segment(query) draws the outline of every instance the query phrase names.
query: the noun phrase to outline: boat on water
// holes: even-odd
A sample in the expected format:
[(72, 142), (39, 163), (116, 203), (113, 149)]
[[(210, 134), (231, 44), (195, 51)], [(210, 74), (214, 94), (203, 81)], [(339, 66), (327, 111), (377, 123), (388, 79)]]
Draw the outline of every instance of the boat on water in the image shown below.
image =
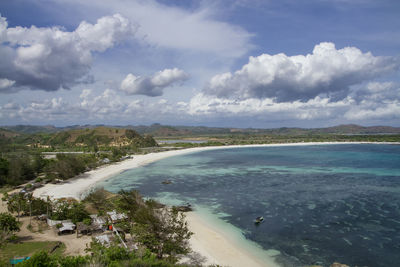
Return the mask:
[(256, 224), (258, 224), (264, 221), (264, 220), (263, 216), (260, 216), (258, 217), (254, 220), (255, 225)]

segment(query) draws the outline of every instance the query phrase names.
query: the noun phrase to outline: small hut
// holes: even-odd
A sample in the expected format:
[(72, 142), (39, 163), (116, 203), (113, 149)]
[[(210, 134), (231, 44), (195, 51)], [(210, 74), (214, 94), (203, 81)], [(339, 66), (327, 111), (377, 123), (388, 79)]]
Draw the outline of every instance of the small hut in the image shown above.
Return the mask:
[(105, 234), (104, 235), (98, 236), (95, 237), (95, 238), (98, 242), (104, 246), (108, 247), (110, 245), (112, 240), (112, 236)]
[(111, 212), (107, 212), (108, 215), (112, 223), (115, 223), (120, 222), (128, 217), (123, 213), (118, 213), (114, 210)]
[(77, 235), (79, 234), (86, 235), (90, 235), (92, 232), (92, 230), (90, 226), (85, 224), (82, 222), (78, 222), (77, 225), (76, 230), (77, 228)]
[(58, 235), (69, 234), (73, 234), (76, 227), (72, 222), (63, 222), (61, 227), (59, 228), (58, 229)]
[(106, 228), (106, 218), (101, 216), (98, 216), (94, 214), (95, 215), (90, 215), (90, 216), (92, 220), (91, 229), (92, 227), (92, 232), (103, 232)]

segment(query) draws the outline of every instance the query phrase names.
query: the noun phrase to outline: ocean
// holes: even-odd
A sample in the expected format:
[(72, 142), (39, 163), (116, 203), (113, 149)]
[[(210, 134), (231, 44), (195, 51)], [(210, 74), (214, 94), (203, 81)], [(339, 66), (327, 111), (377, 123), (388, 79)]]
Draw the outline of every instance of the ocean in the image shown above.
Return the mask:
[[(133, 189), (140, 191), (145, 197), (157, 199), (166, 204), (180, 204), (189, 202), (203, 211), (207, 210), (210, 216), (226, 222), (235, 229), (239, 229), (246, 239), (256, 243), (267, 252), (273, 252), (276, 262), (282, 266), (302, 266), (315, 264), (328, 266), (334, 262), (339, 262), (352, 266), (395, 267), (400, 266), (400, 145), (359, 144), (346, 144), (344, 145), (326, 145), (236, 148), (205, 151), (167, 158), (142, 167), (126, 171), (99, 184), (107, 190), (114, 192)], [(263, 216), (265, 221), (256, 226), (253, 221), (258, 216)], [(171, 180), (172, 184), (162, 184), (166, 180)]]

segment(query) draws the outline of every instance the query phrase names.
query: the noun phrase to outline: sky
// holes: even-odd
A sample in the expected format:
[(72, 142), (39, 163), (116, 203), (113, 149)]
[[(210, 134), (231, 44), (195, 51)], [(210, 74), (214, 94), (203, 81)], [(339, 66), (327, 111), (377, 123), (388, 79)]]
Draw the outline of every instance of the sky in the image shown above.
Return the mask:
[(324, 127), (345, 124), (400, 126), (400, 1), (396, 0), (195, 0), (35, 0), (0, 0), (0, 125), (14, 125), (18, 124), (63, 126), (80, 124), (133, 125), (149, 125), (155, 123), (174, 125), (252, 128), (299, 127), (307, 128)]

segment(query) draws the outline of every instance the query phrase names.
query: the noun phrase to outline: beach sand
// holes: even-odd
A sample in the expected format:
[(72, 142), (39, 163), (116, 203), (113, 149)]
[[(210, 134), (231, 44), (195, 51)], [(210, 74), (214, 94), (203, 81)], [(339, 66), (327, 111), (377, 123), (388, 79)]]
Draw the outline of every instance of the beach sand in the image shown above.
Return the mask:
[(244, 239), (246, 238), (238, 231), (233, 232), (227, 222), (220, 221), (215, 223), (215, 221), (220, 219), (207, 220), (202, 214), (195, 212), (187, 212), (186, 217), (190, 231), (194, 233), (189, 242), (193, 251), (201, 255), (206, 260), (202, 263), (206, 265), (217, 264), (222, 266), (241, 267), (245, 266), (260, 267), (275, 267), (279, 266), (274, 262), (272, 257), (268, 256), (266, 251), (265, 251), (254, 243)]
[[(124, 161), (104, 166), (94, 170), (85, 173), (75, 178), (69, 180), (61, 184), (48, 184), (34, 191), (34, 196), (45, 198), (48, 196), (53, 199), (70, 197), (81, 200), (98, 182), (116, 175), (124, 171), (151, 163), (168, 157), (203, 151), (210, 150), (249, 147), (262, 147), (318, 145), (337, 144), (349, 144), (342, 142), (326, 142), (324, 143), (297, 143), (281, 144), (221, 146), (215, 147), (201, 147), (147, 154), (145, 155), (134, 155), (132, 159), (128, 159)], [(237, 240), (233, 240), (219, 228), (214, 227), (198, 213), (192, 212), (187, 215), (190, 230), (195, 233), (190, 241), (193, 250), (205, 257), (207, 264), (218, 264), (224, 266), (278, 266), (271, 261), (267, 261), (245, 249), (241, 246)], [(353, 144), (369, 143), (367, 142), (358, 142)]]

